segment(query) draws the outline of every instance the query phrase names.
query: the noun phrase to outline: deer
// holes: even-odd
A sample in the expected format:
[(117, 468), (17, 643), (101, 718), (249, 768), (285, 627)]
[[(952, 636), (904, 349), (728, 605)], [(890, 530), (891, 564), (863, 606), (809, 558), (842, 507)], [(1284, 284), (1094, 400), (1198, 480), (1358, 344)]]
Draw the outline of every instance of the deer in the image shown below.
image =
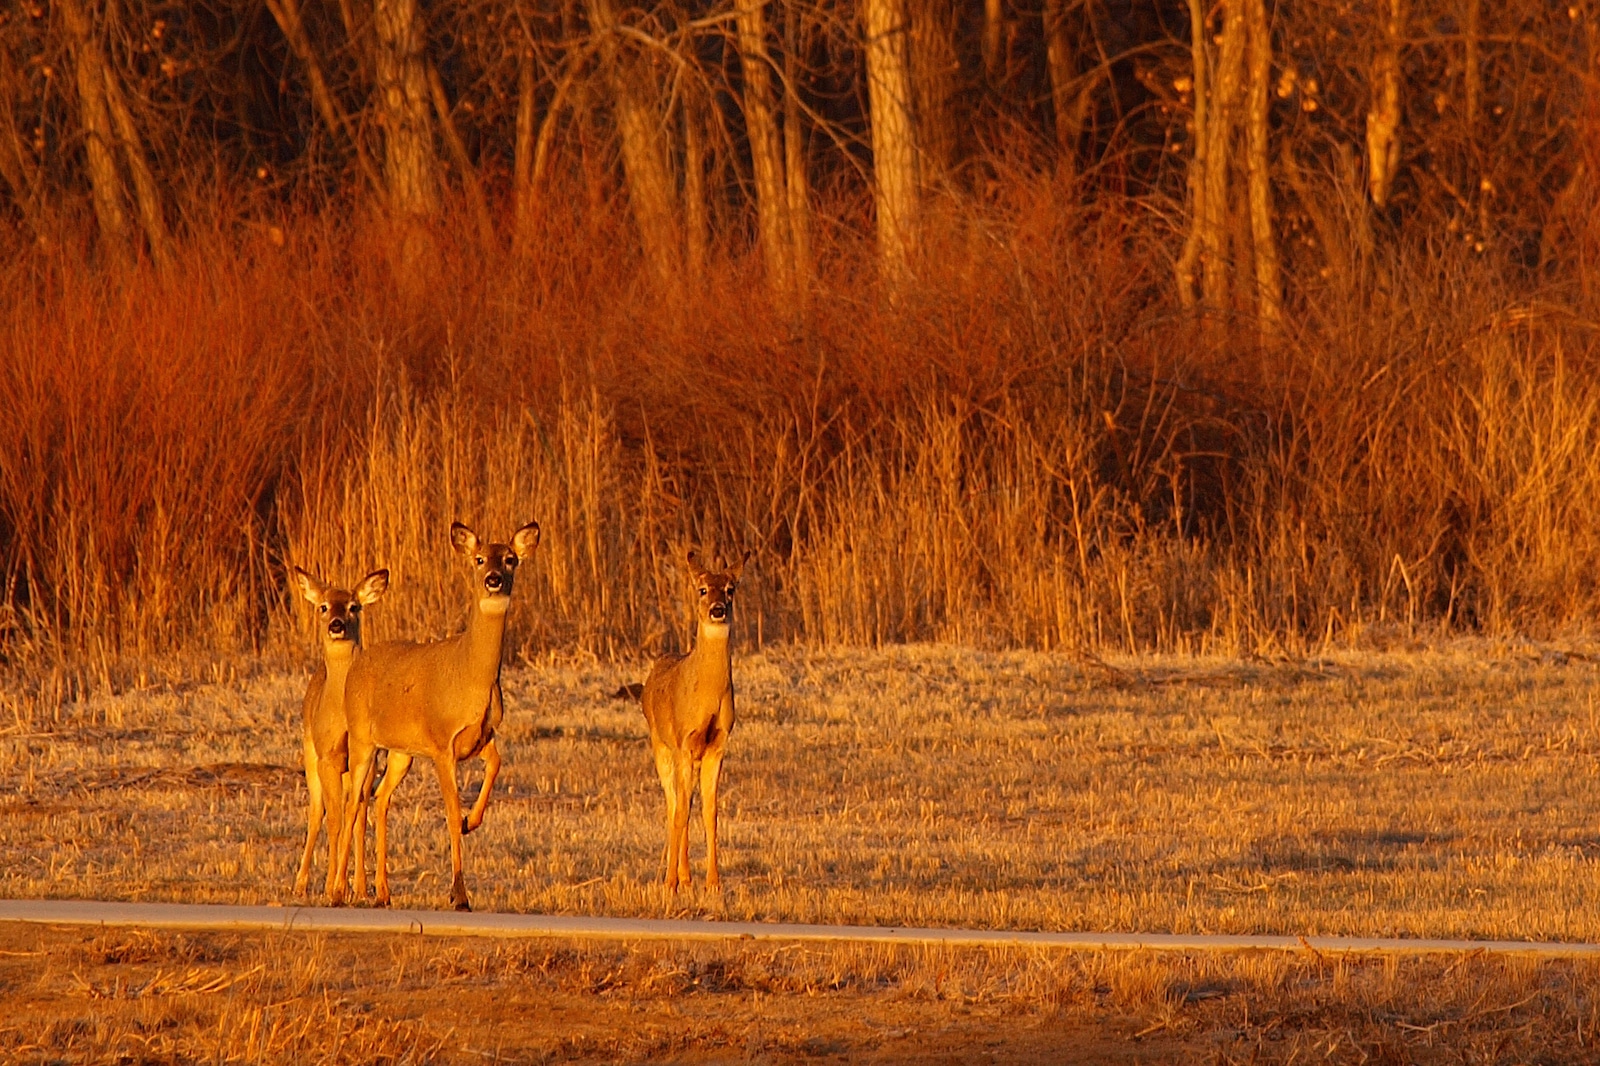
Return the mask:
[(655, 767), (666, 798), (665, 885), (674, 893), (691, 885), (688, 826), (695, 781), (698, 776), (707, 851), (706, 887), (713, 891), (721, 890), (717, 842), (718, 784), (727, 741), (736, 721), (730, 638), (734, 592), (750, 554), (747, 550), (736, 565), (722, 571), (708, 571), (699, 565), (697, 551), (687, 552), (688, 571), (696, 591), (694, 644), (688, 654), (671, 654), (656, 660), (638, 694), (647, 724)]
[[(433, 762), (444, 798), (452, 871), (450, 901), (456, 910), (471, 910), (465, 885), (462, 836), (480, 827), (502, 761), (494, 736), (505, 714), (500, 682), (504, 634), (516, 569), (538, 546), (541, 531), (534, 521), (517, 530), (509, 542), (483, 542), (471, 528), (455, 521), (449, 533), (453, 549), (473, 562), (473, 601), (464, 633), (430, 643), (392, 642), (370, 647), (353, 665), (346, 681), (345, 708), (349, 729), (349, 761), (354, 802), (345, 814), (341, 848), (364, 822), (378, 748), (390, 753), (383, 779), (372, 801), (376, 835), (374, 905), (389, 906), (391, 896), (387, 873), (388, 812), (391, 798), (416, 756)], [(470, 813), (463, 818), (457, 778), (457, 763), (481, 755), (485, 763), (485, 779)], [(342, 889), (348, 848), (340, 854), (341, 874), (334, 890)], [(343, 897), (329, 894), (337, 906)]]
[[(377, 602), (389, 588), (389, 572), (383, 568), (367, 574), (353, 591), (335, 586), (296, 566), (293, 571), (302, 596), (316, 608), (323, 659), (307, 687), (303, 703), (303, 746), (306, 781), (309, 794), (307, 839), (294, 884), (295, 895), (306, 897), (316, 843), (326, 812), (329, 855), (326, 892), (333, 896), (337, 845), (348, 799), (348, 743), (344, 699), (348, 672), (362, 651), (361, 618), (363, 608)], [(357, 892), (364, 895), (365, 869), (363, 857), (358, 857), (356, 868)]]

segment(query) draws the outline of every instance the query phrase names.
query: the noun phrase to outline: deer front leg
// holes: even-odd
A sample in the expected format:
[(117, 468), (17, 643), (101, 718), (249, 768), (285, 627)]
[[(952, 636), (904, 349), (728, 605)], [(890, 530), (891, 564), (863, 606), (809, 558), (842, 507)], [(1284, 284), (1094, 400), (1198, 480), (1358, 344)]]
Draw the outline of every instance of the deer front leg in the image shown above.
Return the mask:
[(713, 891), (721, 891), (718, 863), (718, 787), (723, 755), (722, 748), (705, 752), (701, 766), (700, 790), (707, 851), (706, 887)]
[(675, 836), (674, 831), (676, 820), (676, 792), (674, 763), (671, 750), (664, 745), (655, 748), (654, 753), (656, 767), (665, 798), (665, 844), (663, 856), (664, 870), (664, 884), (669, 888), (676, 890), (677, 878)]
[(463, 826), (463, 833), (470, 833), (481, 826), (489, 801), (490, 792), (499, 772), (502, 762), (495, 739), (491, 738), (481, 752), (485, 765), (484, 778), (478, 796), (471, 809)]
[(679, 751), (677, 755), (674, 780), (676, 800), (674, 808), (674, 842), (676, 851), (677, 881), (675, 887), (690, 887), (692, 880), (689, 858), (689, 820), (694, 784), (695, 761), (688, 752)]
[(374, 906), (385, 907), (390, 905), (391, 897), (387, 874), (388, 811), (393, 794), (407, 773), (413, 757), (406, 753), (390, 751), (384, 775), (379, 785), (374, 801), (375, 845), (375, 889)]
[(335, 758), (318, 759), (316, 770), (325, 813), (328, 848), (328, 862), (325, 891), (330, 903), (337, 905), (343, 901), (345, 877), (340, 861), (339, 841), (345, 839), (344, 826), (347, 809), (343, 779), (345, 775)]
[[(294, 881), (294, 894), (303, 898), (307, 893), (316, 840), (321, 827), (325, 809), (321, 783), (314, 746), (308, 739), (304, 746), (304, 757), (306, 780), (309, 794), (307, 838), (300, 865)], [(330, 841), (338, 831), (330, 823)]]
[(471, 909), (464, 883), (462, 829), (462, 813), (453, 751), (447, 749), (433, 758), (445, 804), (447, 825), (449, 833), (452, 871), (451, 902), (457, 911), (467, 911)]

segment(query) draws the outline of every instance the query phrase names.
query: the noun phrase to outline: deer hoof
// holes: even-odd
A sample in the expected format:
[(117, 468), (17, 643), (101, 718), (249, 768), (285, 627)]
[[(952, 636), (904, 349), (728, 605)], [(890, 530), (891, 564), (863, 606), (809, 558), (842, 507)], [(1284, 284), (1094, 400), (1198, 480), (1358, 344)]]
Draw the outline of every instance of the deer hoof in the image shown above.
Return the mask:
[(470, 834), (476, 828), (471, 822), (469, 817), (463, 816), (461, 830), (463, 835)]

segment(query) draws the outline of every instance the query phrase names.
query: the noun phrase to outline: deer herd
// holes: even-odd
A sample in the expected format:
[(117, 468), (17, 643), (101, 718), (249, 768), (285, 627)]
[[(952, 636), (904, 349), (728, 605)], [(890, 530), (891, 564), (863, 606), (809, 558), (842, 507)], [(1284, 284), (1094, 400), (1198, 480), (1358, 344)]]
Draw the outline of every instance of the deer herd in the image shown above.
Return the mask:
[[(451, 547), (472, 564), (470, 611), (465, 631), (447, 639), (423, 643), (396, 641), (363, 647), (361, 613), (384, 596), (390, 583), (387, 569), (370, 572), (351, 590), (335, 587), (297, 566), (294, 573), (300, 592), (315, 610), (323, 658), (308, 686), (303, 705), (304, 768), (309, 796), (306, 842), (294, 884), (296, 895), (307, 895), (317, 839), (325, 821), (328, 850), (325, 896), (335, 906), (345, 903), (354, 859), (352, 895), (357, 902), (367, 898), (365, 847), (368, 801), (372, 802), (375, 827), (374, 905), (387, 906), (391, 900), (387, 864), (389, 806), (412, 761), (422, 755), (434, 764), (444, 802), (452, 871), (450, 901), (457, 910), (471, 909), (465, 886), (462, 837), (481, 826), (502, 761), (495, 739), (505, 711), (500, 680), (506, 622), (516, 574), (540, 544), (539, 525), (529, 522), (504, 542), (485, 542), (459, 521), (450, 528)], [(624, 686), (622, 693), (641, 701), (655, 764), (666, 798), (665, 885), (674, 892), (691, 884), (688, 854), (689, 813), (697, 775), (707, 844), (706, 887), (720, 888), (717, 860), (717, 790), (723, 756), (735, 719), (730, 640), (734, 593), (749, 553), (724, 571), (705, 570), (692, 550), (686, 560), (696, 594), (696, 640), (690, 652), (657, 659), (643, 684)], [(458, 763), (476, 757), (484, 759), (483, 784), (465, 816), (458, 784)], [(388, 753), (383, 775), (374, 788), (377, 751)]]

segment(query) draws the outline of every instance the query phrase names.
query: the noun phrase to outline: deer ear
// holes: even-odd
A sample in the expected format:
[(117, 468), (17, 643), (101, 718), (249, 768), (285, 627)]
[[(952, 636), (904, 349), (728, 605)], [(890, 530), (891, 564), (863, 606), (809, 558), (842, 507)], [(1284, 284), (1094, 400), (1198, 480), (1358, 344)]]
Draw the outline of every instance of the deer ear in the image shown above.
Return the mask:
[(736, 581), (740, 579), (745, 565), (752, 555), (752, 551), (746, 550), (738, 562), (728, 569), (726, 572)]
[(294, 572), (297, 584), (303, 597), (313, 603), (318, 602), (326, 590), (327, 586), (321, 579), (296, 566)]
[(387, 569), (379, 569), (367, 575), (357, 587), (355, 593), (357, 600), (364, 605), (369, 605), (375, 602), (385, 594), (389, 586), (389, 573)]
[(699, 583), (706, 572), (700, 565), (698, 551), (694, 549), (688, 549), (686, 556), (688, 574), (692, 582)]
[(453, 548), (462, 555), (470, 555), (477, 550), (479, 542), (477, 535), (467, 526), (459, 522), (453, 522), (450, 529), (450, 540)]
[(533, 553), (539, 545), (541, 537), (541, 531), (537, 522), (531, 522), (516, 531), (512, 539), (513, 547), (519, 557), (525, 558)]

